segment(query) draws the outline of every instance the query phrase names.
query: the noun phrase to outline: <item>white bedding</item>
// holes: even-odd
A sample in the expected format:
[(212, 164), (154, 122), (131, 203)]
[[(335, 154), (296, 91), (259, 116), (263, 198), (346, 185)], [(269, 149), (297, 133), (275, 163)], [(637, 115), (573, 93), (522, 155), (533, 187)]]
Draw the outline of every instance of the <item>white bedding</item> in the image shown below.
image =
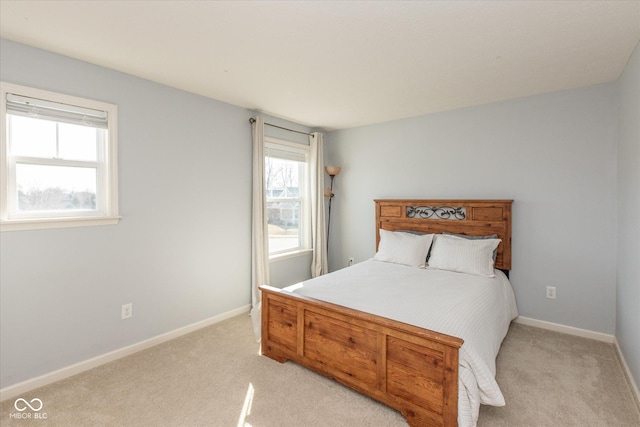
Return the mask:
[(500, 271), (496, 269), (496, 277), (492, 278), (432, 269), (423, 269), (373, 260), (369, 260), (288, 288), (292, 292), (440, 332), (464, 339), (459, 355), (459, 396), (458, 425), (462, 427), (476, 426), (480, 404), (502, 406), (506, 403), (495, 378), (495, 360), (502, 341), (506, 334), (510, 323), (518, 315), (513, 291), (507, 277)]

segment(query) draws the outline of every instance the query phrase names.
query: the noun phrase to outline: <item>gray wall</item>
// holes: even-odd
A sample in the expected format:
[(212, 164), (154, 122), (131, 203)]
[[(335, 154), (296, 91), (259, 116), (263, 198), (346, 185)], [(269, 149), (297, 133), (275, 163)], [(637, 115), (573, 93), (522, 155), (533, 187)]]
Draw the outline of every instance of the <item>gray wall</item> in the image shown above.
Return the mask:
[(309, 252), (294, 256), (270, 261), (270, 284), (275, 287), (282, 288), (311, 278), (311, 270), (312, 254)]
[[(0, 234), (0, 389), (188, 325), (250, 304), (252, 141), (249, 119), (257, 113), (72, 59), (5, 40), (0, 40), (0, 78), (5, 81), (117, 104), (118, 114), (119, 206), (123, 220), (115, 226), (8, 232)], [(310, 277), (310, 254), (272, 262), (272, 282), (284, 286)], [(308, 137), (267, 127), (266, 135), (308, 144)], [(267, 122), (306, 132), (313, 129), (266, 115)], [(121, 321), (121, 304), (133, 303), (133, 319)]]
[[(345, 266), (350, 255), (358, 262), (374, 256), (375, 250), (375, 220), (373, 200), (379, 198), (498, 198), (513, 199), (513, 265), (511, 277), (521, 315), (528, 317), (610, 334), (615, 331), (616, 253), (616, 197), (617, 85), (613, 83), (581, 89), (548, 94), (363, 127), (332, 132), (328, 135), (327, 160), (344, 168), (336, 180), (331, 242), (330, 270)], [(545, 289), (547, 285), (557, 286), (557, 300), (545, 299)]]
[(640, 386), (640, 210), (640, 45), (637, 45), (619, 82), (619, 136), (618, 159), (618, 256), (616, 337), (635, 380)]
[[(6, 232), (0, 236), (0, 282), (1, 388), (250, 304), (250, 258), (251, 148), (250, 111), (50, 53), (2, 40), (0, 47), (0, 78), (6, 81), (118, 104), (119, 120), (118, 136), (120, 224), (113, 226)], [(122, 321), (120, 311), (123, 303), (133, 303), (133, 319)]]

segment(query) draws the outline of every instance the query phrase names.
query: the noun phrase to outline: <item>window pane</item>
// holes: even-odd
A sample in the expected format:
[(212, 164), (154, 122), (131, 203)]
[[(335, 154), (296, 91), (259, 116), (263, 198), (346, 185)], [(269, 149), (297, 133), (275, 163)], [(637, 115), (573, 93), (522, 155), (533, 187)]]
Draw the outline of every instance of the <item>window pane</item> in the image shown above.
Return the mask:
[(104, 130), (86, 126), (69, 124), (63, 123), (59, 123), (58, 135), (59, 139), (59, 150), (58, 157), (64, 159), (70, 160), (93, 161), (97, 161), (97, 138), (98, 132), (106, 132)]
[(270, 157), (265, 157), (265, 171), (267, 198), (276, 198), (299, 197), (299, 174), (304, 163), (301, 162)]
[(18, 211), (60, 210), (96, 210), (96, 192), (97, 172), (96, 168), (65, 167), (23, 164), (16, 164), (16, 177), (18, 193)]
[(274, 253), (297, 249), (302, 247), (301, 223), (302, 206), (301, 199), (301, 186), (303, 182), (305, 163), (294, 159), (265, 156), (265, 183), (266, 187), (269, 246), (269, 252)]
[(270, 253), (278, 252), (301, 247), (300, 221), (301, 213), (301, 202), (298, 200), (290, 201), (267, 201), (269, 248)]
[(45, 158), (52, 158), (56, 156), (56, 123), (51, 121), (19, 116), (7, 115), (8, 124), (10, 132), (11, 153), (16, 156), (25, 156)]

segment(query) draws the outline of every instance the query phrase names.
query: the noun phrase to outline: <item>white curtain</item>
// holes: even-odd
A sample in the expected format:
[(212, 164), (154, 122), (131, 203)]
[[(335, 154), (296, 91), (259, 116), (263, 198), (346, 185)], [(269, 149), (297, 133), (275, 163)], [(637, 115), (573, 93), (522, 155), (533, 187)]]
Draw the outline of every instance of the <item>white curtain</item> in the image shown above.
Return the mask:
[(264, 119), (258, 116), (252, 124), (253, 140), (253, 174), (252, 197), (252, 303), (251, 316), (255, 337), (259, 342), (261, 335), (261, 297), (259, 286), (269, 283), (269, 269), (267, 229), (266, 203), (264, 163)]
[(317, 277), (328, 272), (327, 249), (325, 222), (324, 178), (323, 151), (323, 133), (314, 132), (309, 136), (310, 146), (310, 174), (311, 216), (312, 246), (313, 252), (311, 268), (311, 273), (312, 277)]

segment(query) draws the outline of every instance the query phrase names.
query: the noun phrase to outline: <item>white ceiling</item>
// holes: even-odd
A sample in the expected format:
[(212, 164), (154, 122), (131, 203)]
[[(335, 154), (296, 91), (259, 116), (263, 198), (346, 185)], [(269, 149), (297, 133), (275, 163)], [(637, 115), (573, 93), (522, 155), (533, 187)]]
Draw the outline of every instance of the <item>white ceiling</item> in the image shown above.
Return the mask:
[(616, 81), (640, 37), (640, 0), (629, 1), (110, 1), (0, 1), (0, 36), (198, 94), (326, 130), (353, 127), (531, 95)]

